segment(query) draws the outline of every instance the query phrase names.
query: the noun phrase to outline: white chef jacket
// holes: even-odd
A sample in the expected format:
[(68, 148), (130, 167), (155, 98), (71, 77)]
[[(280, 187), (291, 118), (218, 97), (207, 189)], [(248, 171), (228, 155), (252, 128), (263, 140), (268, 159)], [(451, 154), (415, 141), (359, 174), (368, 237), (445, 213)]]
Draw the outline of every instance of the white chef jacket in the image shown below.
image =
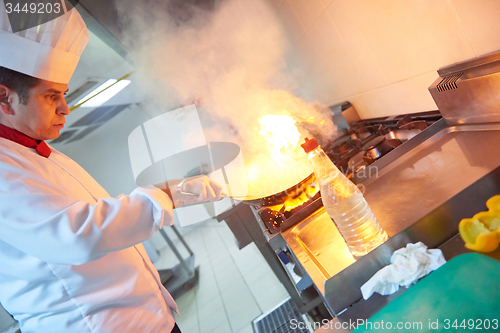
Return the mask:
[(137, 188), (129, 195), (111, 199), (106, 191), (78, 164), (53, 148), (49, 158), (42, 157), (33, 149), (0, 137), (0, 303), (19, 321), (21, 332), (52, 332), (56, 333), (75, 332), (111, 333), (170, 332), (174, 325), (173, 311), (179, 313), (172, 297), (162, 285), (158, 273), (140, 243), (148, 239), (165, 223), (171, 224), (173, 220), (171, 199), (160, 189)]

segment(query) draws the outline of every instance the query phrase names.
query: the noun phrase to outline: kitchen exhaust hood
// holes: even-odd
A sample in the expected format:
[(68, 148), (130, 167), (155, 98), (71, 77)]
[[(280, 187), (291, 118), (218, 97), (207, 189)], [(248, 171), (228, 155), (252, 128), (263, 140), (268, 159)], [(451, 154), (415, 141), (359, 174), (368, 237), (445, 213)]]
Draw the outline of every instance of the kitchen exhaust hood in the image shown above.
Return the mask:
[(428, 88), (441, 113), (448, 123), (452, 125), (468, 123), (473, 123), (496, 122), (500, 121), (500, 52), (496, 52), (490, 54), (468, 60), (445, 67), (438, 70), (439, 78)]

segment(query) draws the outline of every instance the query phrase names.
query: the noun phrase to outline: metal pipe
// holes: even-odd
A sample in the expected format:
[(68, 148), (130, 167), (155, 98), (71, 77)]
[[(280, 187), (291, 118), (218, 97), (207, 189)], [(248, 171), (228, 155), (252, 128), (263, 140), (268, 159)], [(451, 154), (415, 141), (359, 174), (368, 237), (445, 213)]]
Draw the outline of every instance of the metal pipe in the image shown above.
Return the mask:
[(179, 260), (182, 267), (190, 277), (195, 275), (193, 270), (192, 272), (186, 262), (177, 249), (169, 237), (163, 229), (159, 229), (160, 232), (166, 241), (170, 248), (171, 248), (175, 255), (178, 259)]

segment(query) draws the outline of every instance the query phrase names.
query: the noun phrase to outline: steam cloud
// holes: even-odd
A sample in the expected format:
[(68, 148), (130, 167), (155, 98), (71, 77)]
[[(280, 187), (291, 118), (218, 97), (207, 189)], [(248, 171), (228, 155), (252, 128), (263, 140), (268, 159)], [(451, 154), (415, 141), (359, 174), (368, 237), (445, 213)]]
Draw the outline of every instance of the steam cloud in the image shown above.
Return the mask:
[(294, 83), (287, 73), (285, 58), (289, 45), (285, 34), (272, 8), (263, 0), (228, 0), (217, 2), (203, 2), (206, 6), (185, 5), (195, 1), (141, 1), (123, 0), (116, 3), (126, 28), (124, 32), (141, 79), (142, 92), (148, 101), (148, 109), (168, 111), (183, 105), (190, 105), (195, 99), (200, 102), (198, 109), (201, 115), (207, 141), (229, 141), (237, 144), (243, 149), (246, 163), (250, 159), (269, 158), (267, 149), (263, 149), (267, 144), (259, 133), (260, 127), (258, 120), (267, 114), (290, 115), (296, 119), (299, 130), (303, 136), (315, 136), (321, 142), (323, 137), (332, 138), (337, 130), (331, 119), (331, 112), (328, 107), (307, 103), (286, 90), (292, 90)]

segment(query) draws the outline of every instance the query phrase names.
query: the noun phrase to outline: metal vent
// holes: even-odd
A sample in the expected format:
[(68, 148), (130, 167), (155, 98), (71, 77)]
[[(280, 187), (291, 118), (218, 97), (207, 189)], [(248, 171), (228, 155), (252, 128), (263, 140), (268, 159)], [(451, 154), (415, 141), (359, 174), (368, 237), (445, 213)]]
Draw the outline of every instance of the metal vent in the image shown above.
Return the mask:
[(253, 325), (256, 333), (311, 333), (313, 331), (305, 315), (301, 314), (296, 306), (290, 298), (289, 298), (266, 313), (254, 320)]
[(436, 87), (439, 92), (447, 91), (451, 90), (456, 89), (458, 88), (456, 84), (459, 78), (463, 75), (463, 71), (459, 73), (455, 74), (444, 77), (441, 81)]
[(80, 119), (70, 126), (70, 128), (74, 128), (61, 133), (59, 137), (49, 142), (52, 143), (70, 143), (82, 139), (127, 108), (132, 104), (121, 104), (123, 105), (118, 105), (99, 107)]
[(97, 124), (101, 125), (109, 120), (130, 106), (132, 104), (123, 104), (121, 105), (103, 106), (95, 109), (86, 115), (81, 118), (70, 126), (72, 128), (93, 125), (97, 125)]
[(59, 137), (49, 142), (52, 144), (55, 143), (60, 143), (69, 139), (77, 132), (79, 131), (77, 130), (71, 130), (63, 132), (62, 132)]
[(82, 130), (77, 134), (71, 137), (67, 142), (68, 143), (76, 141), (81, 139), (85, 137), (92, 132), (101, 126), (102, 125), (92, 125), (94, 126), (89, 126)]

